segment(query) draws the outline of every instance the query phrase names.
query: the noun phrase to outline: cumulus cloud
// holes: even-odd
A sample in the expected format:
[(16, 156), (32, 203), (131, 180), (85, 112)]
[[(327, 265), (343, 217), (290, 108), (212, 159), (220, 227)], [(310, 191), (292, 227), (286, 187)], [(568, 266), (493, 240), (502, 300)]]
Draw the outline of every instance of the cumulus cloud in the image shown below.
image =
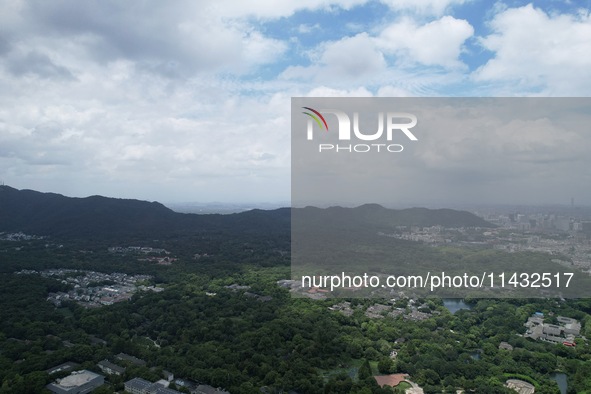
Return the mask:
[(367, 83), (386, 70), (387, 65), (382, 52), (377, 49), (374, 38), (364, 32), (351, 37), (345, 37), (337, 41), (323, 43), (309, 53), (314, 62), (312, 66), (289, 66), (282, 74), (282, 78), (301, 80), (312, 80), (321, 83), (331, 82), (339, 85), (362, 80)]
[(215, 70), (221, 67), (229, 67), (236, 71), (235, 65), (255, 66), (272, 61), (285, 50), (285, 46), (277, 40), (266, 37), (243, 22), (225, 19), (210, 6), (190, 1), (178, 1), (175, 7), (160, 2), (124, 3), (113, 1), (76, 2), (61, 0), (50, 3), (34, 0), (26, 3), (20, 10), (21, 20), (18, 33), (26, 40), (43, 29), (44, 45), (50, 48), (64, 46), (63, 40), (83, 42), (84, 55), (100, 62), (107, 62), (123, 59), (134, 61), (156, 70), (164, 70), (167, 66), (174, 66), (182, 76), (186, 77), (200, 71)]
[(462, 105), (441, 106), (424, 112), (420, 118), (430, 127), (421, 140), (422, 145), (416, 156), (419, 170), (416, 177), (430, 174), (448, 180), (450, 189), (457, 187), (482, 192), (481, 186), (493, 186), (483, 198), (509, 201), (515, 194), (528, 195), (527, 190), (543, 189), (545, 194), (537, 196), (530, 193), (531, 202), (558, 199), (566, 184), (567, 190), (577, 190), (582, 196), (585, 188), (579, 185), (587, 181), (584, 168), (588, 166), (587, 150), (591, 147), (580, 126), (587, 123), (588, 114), (572, 110), (576, 105), (587, 105), (573, 100), (567, 101), (556, 99), (517, 99), (507, 98), (503, 99), (465, 101)]
[[(392, 86), (392, 80), (404, 80), (403, 70), (415, 71), (417, 67), (436, 67), (449, 73), (466, 67), (460, 58), (465, 41), (473, 35), (475, 29), (466, 21), (446, 16), (431, 22), (421, 24), (409, 18), (404, 18), (383, 28), (376, 36), (365, 32), (335, 41), (325, 42), (308, 52), (313, 64), (309, 66), (290, 66), (281, 74), (282, 78), (303, 81), (311, 80), (320, 83), (332, 83), (339, 87), (364, 80), (366, 86), (377, 86), (377, 90), (384, 86)], [(404, 90), (411, 91), (407, 87), (400, 87), (399, 93)], [(412, 74), (409, 79), (417, 79)]]
[(584, 124), (588, 123), (588, 110), (589, 100), (534, 98), (529, 99), (509, 98), (446, 101), (444, 98), (432, 103), (426, 99), (418, 115), (421, 122), (417, 128), (419, 142), (401, 164), (411, 176), (405, 186), (409, 196), (422, 196), (428, 199), (436, 190), (437, 198), (449, 201), (489, 203), (525, 203), (529, 204), (565, 201), (571, 194), (586, 199), (589, 195), (587, 184), (591, 179), (586, 168), (589, 164), (588, 154), (591, 144), (585, 135)]
[[(226, 182), (246, 190), (253, 190), (239, 198), (264, 200), (259, 188), (246, 187), (251, 182), (266, 182), (269, 200), (285, 200), (289, 189), (289, 114), (283, 109), (289, 106), (289, 98), (278, 99), (274, 96), (248, 97), (234, 96), (227, 82), (216, 80), (196, 80), (180, 85), (171, 84), (164, 76), (159, 78), (125, 61), (105, 68), (95, 68), (82, 74), (75, 83), (64, 83), (55, 79), (31, 80), (2, 75), (7, 91), (19, 92), (10, 100), (4, 94), (0, 99), (3, 104), (0, 113), (0, 139), (3, 179), (15, 186), (36, 188), (30, 185), (43, 185), (43, 189), (82, 195), (95, 193), (169, 201), (190, 199), (219, 200), (218, 191)], [(204, 179), (215, 179), (214, 183), (203, 189)], [(230, 200), (238, 197), (234, 192), (225, 197)], [(113, 185), (129, 185), (115, 190)], [(170, 185), (170, 191), (161, 185)]]
[(15, 53), (8, 57), (6, 65), (9, 72), (16, 76), (29, 75), (35, 75), (44, 78), (74, 79), (73, 75), (66, 67), (56, 64), (45, 54), (35, 51), (31, 51), (26, 53)]
[(512, 95), (568, 95), (587, 96), (591, 87), (591, 80), (580, 76), (587, 75), (591, 64), (591, 17), (588, 10), (574, 14), (548, 13), (530, 4), (523, 7), (506, 9), (495, 15), (489, 23), (493, 32), (480, 40), (481, 45), (493, 54), (492, 58), (485, 64), (473, 73), (473, 77), (476, 81), (498, 83), (497, 92), (508, 92)]
[(419, 25), (413, 20), (406, 18), (390, 25), (383, 30), (377, 39), (378, 45), (387, 53), (396, 55), (399, 62), (403, 64), (414, 64), (418, 63), (429, 66), (440, 66), (448, 68), (460, 67), (464, 65), (459, 59), (464, 42), (474, 34), (474, 28), (465, 20), (457, 19), (450, 16), (445, 16), (441, 18), (423, 25)]
[(362, 33), (352, 37), (347, 37), (333, 43), (328, 44), (320, 57), (319, 62), (329, 68), (331, 73), (334, 73), (337, 77), (358, 78), (366, 77), (371, 74), (377, 73), (384, 70), (386, 65), (383, 55), (376, 49), (372, 38), (366, 33)]
[[(14, 186), (66, 192), (76, 195), (101, 194), (165, 200), (186, 199), (220, 200), (217, 189), (227, 189), (226, 182), (250, 193), (242, 199), (266, 200), (259, 190), (268, 190), (269, 200), (286, 200), (289, 192), (289, 121), (284, 109), (289, 107), (289, 101), (266, 93), (265, 82), (253, 81), (251, 85), (257, 95), (245, 94), (239, 79), (265, 65), (274, 63), (287, 49), (286, 42), (268, 36), (244, 14), (234, 17), (216, 11), (214, 4), (179, 0), (173, 5), (152, 1), (133, 3), (106, 1), (75, 2), (62, 0), (51, 3), (33, 0), (4, 2), (0, 30), (0, 141), (1, 178)], [(267, 184), (264, 188), (245, 187), (251, 182)], [(174, 193), (160, 185), (172, 185)], [(236, 193), (227, 195), (227, 199), (237, 199)]]
[(218, 12), (231, 17), (238, 17), (251, 16), (259, 18), (272, 18), (287, 17), (300, 10), (331, 10), (335, 8), (343, 9), (347, 10), (367, 2), (367, 0), (286, 0), (282, 1), (264, 0), (256, 0), (245, 2), (237, 2), (234, 0), (218, 0), (213, 8)]
[[(384, 1), (348, 0), (252, 1), (248, 2), (191, 0), (124, 2), (113, 0), (72, 1), (0, 0), (0, 177), (10, 185), (79, 195), (100, 194), (163, 200), (217, 200), (222, 199), (287, 200), (289, 195), (290, 146), (290, 96), (316, 97), (428, 96), (458, 93), (457, 86), (480, 92), (482, 86), (502, 86), (512, 95), (524, 91), (555, 94), (589, 91), (591, 81), (584, 78), (589, 64), (589, 14), (547, 13), (531, 6), (516, 8), (493, 8), (490, 26), (492, 33), (479, 42), (492, 56), (469, 80), (466, 46), (474, 45), (474, 28), (480, 24), (451, 15), (465, 0)], [(528, 162), (530, 150), (549, 151), (553, 148), (525, 143), (497, 148)], [(424, 164), (454, 163), (453, 145), (425, 157)], [(567, 141), (584, 146), (579, 140)], [(455, 163), (470, 161), (465, 157)]]

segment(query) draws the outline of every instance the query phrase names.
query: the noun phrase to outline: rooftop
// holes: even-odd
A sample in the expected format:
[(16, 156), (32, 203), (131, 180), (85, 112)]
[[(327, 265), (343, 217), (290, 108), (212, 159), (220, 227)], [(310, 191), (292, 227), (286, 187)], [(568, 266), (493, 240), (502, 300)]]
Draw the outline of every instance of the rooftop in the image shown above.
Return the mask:
[(69, 376), (61, 379), (57, 379), (54, 385), (67, 390), (71, 388), (78, 387), (83, 385), (97, 378), (102, 376), (96, 373), (86, 370), (72, 372)]
[(212, 387), (213, 386), (205, 385), (200, 385), (196, 388), (195, 392), (199, 394), (229, 394), (228, 392), (221, 389)]
[(120, 366), (112, 363), (105, 359), (105, 360), (100, 361), (97, 365), (100, 367), (102, 366), (103, 367), (108, 368), (119, 373), (124, 373), (126, 369), (126, 368)]
[(141, 378), (134, 378), (130, 380), (126, 382), (125, 381), (125, 386), (128, 387), (134, 388), (140, 390), (142, 390), (152, 385), (153, 383)]
[(77, 367), (78, 367), (79, 364), (72, 362), (66, 362), (64, 363), (46, 370), (47, 373), (51, 375), (52, 374), (57, 372), (68, 371), (72, 370)]
[(374, 376), (374, 378), (379, 386), (382, 387), (386, 385), (389, 386), (394, 387), (398, 385), (403, 381), (405, 381), (408, 377), (408, 375), (404, 374), (392, 374), (388, 375)]
[(142, 366), (146, 364), (147, 363), (143, 360), (138, 358), (124, 353), (120, 353), (116, 355), (117, 359), (125, 361), (128, 361), (136, 365), (140, 365)]

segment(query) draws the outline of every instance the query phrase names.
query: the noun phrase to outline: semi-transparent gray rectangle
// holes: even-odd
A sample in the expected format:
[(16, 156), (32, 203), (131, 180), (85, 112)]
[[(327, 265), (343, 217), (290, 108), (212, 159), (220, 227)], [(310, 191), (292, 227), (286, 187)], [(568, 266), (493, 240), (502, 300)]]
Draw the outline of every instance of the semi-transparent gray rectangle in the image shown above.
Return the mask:
[(591, 148), (591, 98), (292, 98), (292, 293), (299, 297), (389, 297), (419, 295), (433, 295), (447, 297), (554, 297), (575, 298), (591, 296)]

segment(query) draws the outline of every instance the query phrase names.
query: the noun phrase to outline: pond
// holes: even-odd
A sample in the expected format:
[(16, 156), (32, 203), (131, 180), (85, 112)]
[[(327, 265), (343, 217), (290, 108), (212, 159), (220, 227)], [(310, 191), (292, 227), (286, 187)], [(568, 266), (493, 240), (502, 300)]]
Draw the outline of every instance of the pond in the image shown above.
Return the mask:
[(455, 314), (458, 310), (465, 309), (472, 309), (471, 305), (466, 304), (463, 299), (451, 298), (445, 298), (444, 297), (443, 302), (444, 307), (450, 311), (450, 313)]
[(558, 385), (562, 394), (566, 394), (567, 392), (568, 385), (567, 384), (567, 378), (566, 374), (562, 373), (555, 373), (551, 375), (551, 379), (552, 379), (557, 382)]

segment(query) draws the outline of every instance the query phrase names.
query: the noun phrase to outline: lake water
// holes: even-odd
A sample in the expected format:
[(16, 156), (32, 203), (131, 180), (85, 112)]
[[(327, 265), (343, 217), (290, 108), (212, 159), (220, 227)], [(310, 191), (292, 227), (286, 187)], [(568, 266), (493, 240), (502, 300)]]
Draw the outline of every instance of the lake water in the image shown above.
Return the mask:
[(562, 373), (555, 373), (551, 375), (551, 378), (556, 381), (560, 389), (561, 393), (562, 394), (566, 394), (567, 392), (568, 385), (567, 384), (567, 378), (566, 374)]
[(444, 307), (450, 311), (450, 313), (455, 314), (458, 310), (465, 309), (472, 309), (471, 305), (466, 304), (463, 299), (449, 298), (445, 298), (444, 297), (443, 302)]

